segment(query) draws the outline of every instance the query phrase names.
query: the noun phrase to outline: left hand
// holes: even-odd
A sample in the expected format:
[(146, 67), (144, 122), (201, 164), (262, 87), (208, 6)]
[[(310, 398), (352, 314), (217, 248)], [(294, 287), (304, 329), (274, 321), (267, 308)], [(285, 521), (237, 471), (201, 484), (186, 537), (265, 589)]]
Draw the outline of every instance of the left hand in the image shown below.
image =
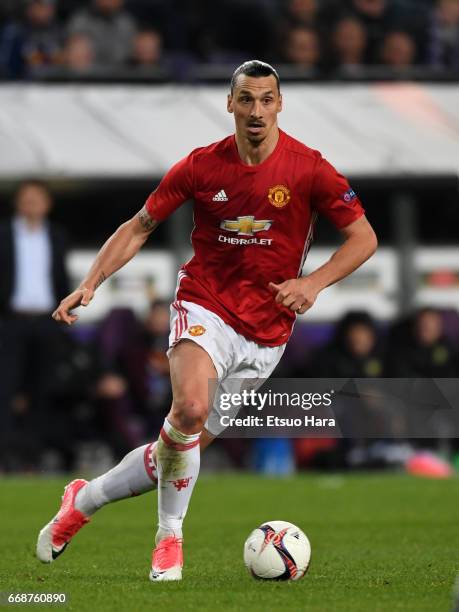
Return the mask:
[(318, 295), (319, 291), (308, 277), (304, 277), (296, 279), (291, 279), (278, 284), (270, 282), (269, 287), (272, 293), (276, 295), (275, 299), (276, 303), (280, 304), (299, 314), (303, 314), (312, 307)]

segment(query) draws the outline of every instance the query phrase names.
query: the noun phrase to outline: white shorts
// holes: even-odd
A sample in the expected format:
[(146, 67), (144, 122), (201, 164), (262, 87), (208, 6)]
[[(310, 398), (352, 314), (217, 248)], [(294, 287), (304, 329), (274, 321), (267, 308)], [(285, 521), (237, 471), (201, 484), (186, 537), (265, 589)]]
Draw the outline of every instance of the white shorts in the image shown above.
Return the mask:
[[(171, 306), (171, 316), (170, 320), (171, 328), (168, 355), (172, 349), (179, 341), (184, 339), (194, 341), (208, 353), (216, 369), (219, 384), (213, 407), (206, 423), (206, 429), (214, 436), (218, 435), (225, 429), (220, 423), (219, 397), (221, 393), (238, 393), (244, 390), (257, 389), (271, 374), (282, 357), (286, 345), (271, 347), (260, 345), (244, 337), (223, 321), (219, 316), (199, 305), (186, 301), (175, 301)], [(233, 379), (241, 379), (240, 383)]]

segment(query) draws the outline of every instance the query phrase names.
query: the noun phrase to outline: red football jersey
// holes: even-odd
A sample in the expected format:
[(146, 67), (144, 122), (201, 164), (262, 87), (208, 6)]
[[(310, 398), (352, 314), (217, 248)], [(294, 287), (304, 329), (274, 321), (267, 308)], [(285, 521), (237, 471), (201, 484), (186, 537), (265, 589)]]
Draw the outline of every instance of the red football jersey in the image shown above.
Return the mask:
[(180, 271), (177, 299), (196, 303), (217, 314), (238, 333), (262, 345), (277, 346), (288, 341), (296, 314), (275, 302), (275, 295), (269, 289), (269, 282), (279, 283), (300, 276), (312, 237), (313, 227), (317, 213), (325, 215), (338, 229), (347, 226), (364, 214), (360, 201), (345, 179), (318, 153), (281, 131), (278, 143), (270, 156), (260, 164), (251, 166), (241, 161), (233, 135), (209, 146), (197, 149), (170, 169), (145, 204), (150, 216), (160, 222), (187, 200), (194, 200), (194, 227), (191, 238), (195, 256)]

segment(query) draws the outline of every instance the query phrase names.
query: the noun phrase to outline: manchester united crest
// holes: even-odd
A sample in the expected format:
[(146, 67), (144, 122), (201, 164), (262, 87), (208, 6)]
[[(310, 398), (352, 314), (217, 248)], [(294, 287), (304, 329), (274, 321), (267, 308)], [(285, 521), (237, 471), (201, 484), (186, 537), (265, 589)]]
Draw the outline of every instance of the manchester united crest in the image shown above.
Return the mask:
[(189, 327), (188, 332), (191, 336), (200, 336), (204, 334), (206, 330), (202, 325), (196, 325)]
[(282, 185), (277, 185), (270, 188), (268, 194), (268, 198), (271, 204), (277, 208), (282, 208), (286, 206), (290, 200), (290, 190), (286, 186)]

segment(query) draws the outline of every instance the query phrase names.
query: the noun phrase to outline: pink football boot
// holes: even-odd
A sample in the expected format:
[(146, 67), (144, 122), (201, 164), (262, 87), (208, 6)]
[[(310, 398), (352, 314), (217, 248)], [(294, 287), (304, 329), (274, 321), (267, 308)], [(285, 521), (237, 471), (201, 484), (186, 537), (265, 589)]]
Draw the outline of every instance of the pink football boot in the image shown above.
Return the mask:
[(182, 580), (183, 555), (182, 548), (182, 539), (172, 535), (161, 540), (154, 550), (152, 558), (152, 568), (150, 572), (150, 579), (152, 582)]
[(36, 554), (39, 560), (45, 563), (50, 563), (61, 554), (62, 554), (72, 538), (84, 525), (90, 521), (88, 517), (74, 507), (75, 497), (79, 490), (87, 484), (87, 480), (77, 479), (69, 483), (65, 488), (60, 509), (53, 519), (40, 531), (37, 542)]

